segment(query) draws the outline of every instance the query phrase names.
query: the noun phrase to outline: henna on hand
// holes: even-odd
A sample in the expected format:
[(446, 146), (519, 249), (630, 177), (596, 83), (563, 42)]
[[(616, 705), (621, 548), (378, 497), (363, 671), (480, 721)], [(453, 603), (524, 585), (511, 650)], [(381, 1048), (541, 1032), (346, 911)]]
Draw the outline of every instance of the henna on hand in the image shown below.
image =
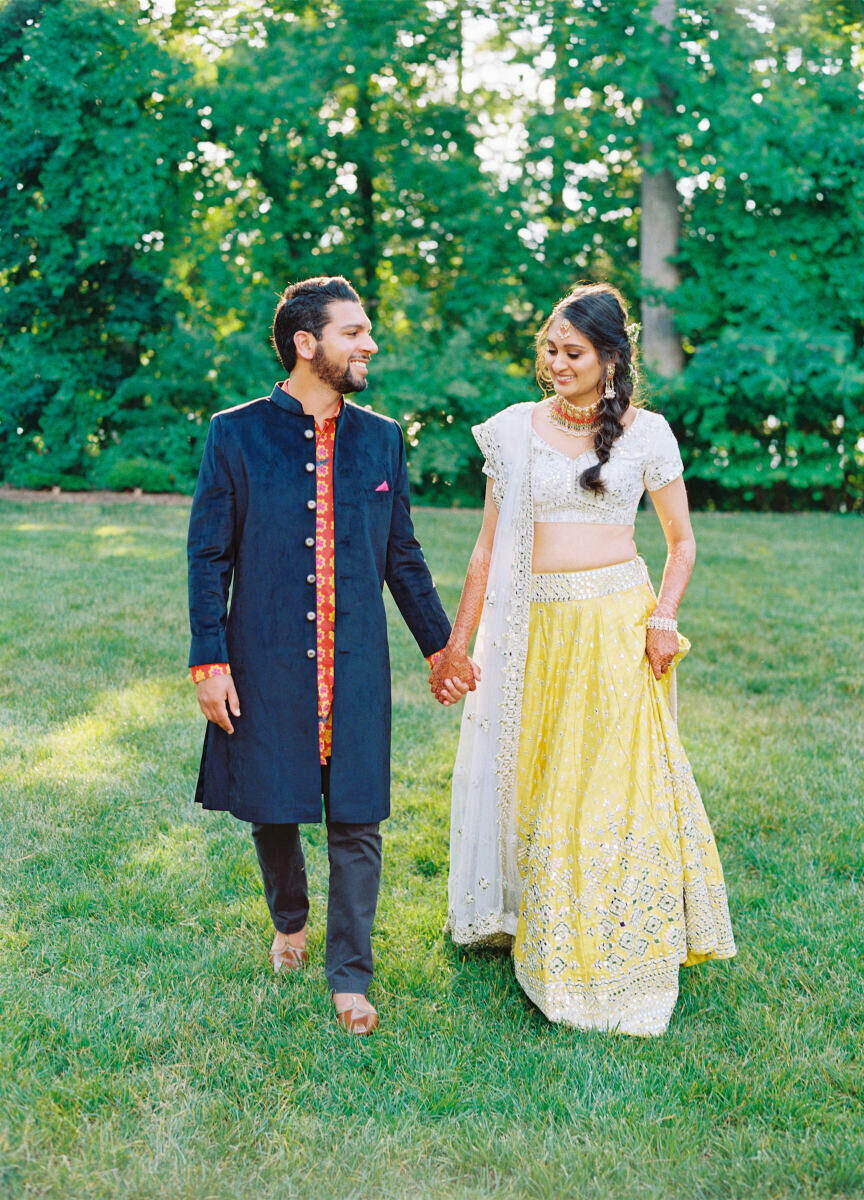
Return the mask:
[(658, 681), (671, 664), (679, 650), (679, 643), (678, 634), (670, 631), (654, 629), (648, 629), (646, 633), (646, 653), (654, 676)]
[(433, 668), (430, 680), (430, 688), (441, 704), (455, 703), (475, 688), (480, 678), (480, 670), (468, 654), (468, 648), (481, 616), (491, 561), (492, 547), (497, 517), (490, 480), (487, 485), (483, 524), (469, 562), (458, 609), (449, 640)]
[(459, 699), (470, 690), (476, 690), (475, 672), (474, 665), (466, 652), (448, 643), (435, 665), (430, 676), (430, 689), (441, 703), (452, 703)]

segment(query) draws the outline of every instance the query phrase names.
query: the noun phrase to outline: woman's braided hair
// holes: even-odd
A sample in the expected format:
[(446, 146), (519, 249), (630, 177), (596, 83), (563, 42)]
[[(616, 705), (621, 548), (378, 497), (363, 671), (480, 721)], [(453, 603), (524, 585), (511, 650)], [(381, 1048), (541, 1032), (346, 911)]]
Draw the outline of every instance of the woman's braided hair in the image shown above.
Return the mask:
[(628, 332), (626, 303), (618, 290), (608, 284), (579, 284), (558, 303), (537, 333), (535, 370), (538, 382), (545, 395), (551, 395), (553, 388), (545, 357), (547, 339), (552, 322), (567, 320), (590, 341), (602, 366), (614, 365), (614, 398), (605, 398), (606, 371), (602, 371), (598, 387), (601, 405), (599, 415), (601, 427), (595, 437), (594, 447), (598, 461), (583, 472), (579, 481), (581, 486), (599, 494), (605, 493), (605, 486), (600, 476), (602, 466), (608, 461), (613, 444), (623, 432), (621, 418), (634, 401), (634, 391), (637, 378), (635, 347)]

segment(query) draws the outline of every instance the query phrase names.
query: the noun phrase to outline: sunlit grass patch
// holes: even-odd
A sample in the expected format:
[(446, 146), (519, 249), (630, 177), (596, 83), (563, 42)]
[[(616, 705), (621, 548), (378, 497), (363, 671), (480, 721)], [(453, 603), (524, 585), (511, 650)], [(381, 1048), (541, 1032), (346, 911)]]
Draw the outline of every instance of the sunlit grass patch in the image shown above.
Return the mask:
[[(862, 1109), (864, 788), (864, 635), (856, 614), (864, 581), (864, 525), (829, 516), (696, 516), (699, 562), (680, 619), (694, 646), (681, 675), (681, 727), (721, 849), (740, 952), (736, 961), (682, 971), (680, 1001), (667, 1036), (657, 1041), (623, 1040), (551, 1027), (520, 993), (506, 954), (458, 952), (444, 935), (450, 774), (460, 713), (433, 705), (421, 656), (389, 602), (394, 680), (393, 815), (385, 827), (385, 868), (375, 938), (380, 1034), (352, 1043), (334, 1028), (323, 971), (327, 844), (318, 826), (304, 833), (312, 897), (310, 970), (301, 978), (274, 977), (266, 957), (271, 933), (249, 830), (225, 814), (203, 813), (191, 802), (203, 728), (186, 675), (184, 507), (3, 503), (3, 606), (0, 612), (0, 802), (5, 843), (0, 865), (0, 1195), (184, 1200), (307, 1197), (606, 1199), (864, 1196)], [(416, 522), (446, 605), (454, 611), (479, 514), (419, 511)], [(657, 582), (664, 548), (653, 517), (641, 515), (639, 541)]]

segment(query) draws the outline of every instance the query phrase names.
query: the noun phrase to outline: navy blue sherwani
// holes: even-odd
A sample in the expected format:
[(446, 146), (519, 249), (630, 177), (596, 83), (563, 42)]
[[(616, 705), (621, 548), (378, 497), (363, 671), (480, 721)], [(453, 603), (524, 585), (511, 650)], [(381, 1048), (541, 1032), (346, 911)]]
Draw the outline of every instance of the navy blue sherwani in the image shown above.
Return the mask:
[[(270, 396), (218, 413), (212, 418), (192, 507), (188, 541), (191, 642), (190, 665), (229, 661), (243, 716), (233, 719), (234, 735), (208, 723), (195, 799), (206, 808), (227, 810), (242, 820), (265, 824), (318, 822), (323, 814), (317, 719), (314, 418), (277, 385)], [(371, 823), (389, 816), (391, 695), (383, 584), (387, 584), (423, 655), (430, 655), (445, 645), (451, 629), (413, 530), (403, 439), (397, 422), (346, 401), (336, 424), (333, 473), (335, 536), (335, 636), (332, 752), (329, 787), (329, 817), (336, 822)]]

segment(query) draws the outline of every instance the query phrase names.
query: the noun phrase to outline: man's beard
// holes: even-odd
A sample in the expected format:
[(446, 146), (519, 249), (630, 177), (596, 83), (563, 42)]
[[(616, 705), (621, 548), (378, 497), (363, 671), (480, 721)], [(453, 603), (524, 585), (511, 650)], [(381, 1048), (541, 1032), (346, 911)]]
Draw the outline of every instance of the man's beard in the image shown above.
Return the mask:
[(342, 395), (365, 390), (368, 382), (366, 378), (353, 375), (350, 370), (350, 365), (344, 369), (329, 358), (320, 342), (316, 346), (311, 365), (312, 369), (321, 381)]

